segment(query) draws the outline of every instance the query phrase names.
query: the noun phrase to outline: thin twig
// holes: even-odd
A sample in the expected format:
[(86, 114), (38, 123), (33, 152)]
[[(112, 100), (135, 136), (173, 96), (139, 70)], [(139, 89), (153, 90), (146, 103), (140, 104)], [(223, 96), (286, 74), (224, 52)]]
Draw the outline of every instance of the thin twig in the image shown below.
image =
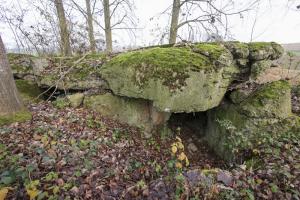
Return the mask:
[(85, 54), (85, 55), (80, 58), (81, 59), (76, 60), (72, 66), (64, 73), (60, 76), (60, 78), (56, 81), (54, 85), (50, 86), (47, 90), (42, 93), (37, 97), (36, 98), (36, 99), (40, 98), (40, 97), (48, 92), (54, 87), (55, 87), (55, 89), (53, 93), (51, 94), (47, 100), (49, 100), (54, 94), (57, 91), (58, 85), (66, 76), (75, 66), (76, 68), (76, 65), (86, 58), (86, 56), (89, 54)]

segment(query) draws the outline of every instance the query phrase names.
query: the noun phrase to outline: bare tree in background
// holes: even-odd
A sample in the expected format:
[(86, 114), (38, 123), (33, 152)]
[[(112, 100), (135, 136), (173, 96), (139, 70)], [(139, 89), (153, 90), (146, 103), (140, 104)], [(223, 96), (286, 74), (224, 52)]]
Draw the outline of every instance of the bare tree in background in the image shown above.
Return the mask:
[(180, 9), (181, 5), (179, 4), (181, 4), (180, 0), (173, 0), (172, 16), (170, 30), (169, 43), (172, 44), (176, 43), (177, 34), (179, 19)]
[[(90, 44), (92, 44), (91, 39), (93, 34), (95, 37), (95, 30), (99, 30), (92, 27), (93, 23), (103, 31), (105, 35), (106, 51), (109, 53), (113, 51), (113, 30), (122, 30), (126, 31), (130, 34), (136, 35), (133, 33), (136, 28), (136, 18), (134, 14), (134, 4), (133, 0), (113, 0), (115, 1), (103, 0), (100, 1), (96, 0), (92, 1), (90, 0), (86, 0), (86, 4), (87, 10), (83, 9), (81, 5), (75, 0), (71, 0), (72, 3), (79, 12), (86, 18), (89, 35)], [(95, 9), (96, 2), (100, 2), (101, 4)], [(101, 23), (103, 18), (104, 25)], [(95, 44), (97, 44), (97, 40), (95, 40)], [(89, 30), (93, 30), (94, 34), (93, 32)], [(88, 9), (90, 6), (90, 10)]]
[(97, 51), (96, 50), (96, 44), (94, 34), (93, 17), (93, 15), (91, 9), (91, 4), (90, 0), (85, 0), (86, 4), (87, 16), (88, 32), (90, 45), (90, 50), (93, 52)]
[(134, 34), (134, 30), (136, 30), (136, 16), (135, 18), (133, 7), (134, 9), (134, 1), (132, 0), (115, 0), (111, 2), (108, 0), (102, 0), (103, 5), (104, 19), (105, 24), (104, 28), (106, 41), (106, 50), (108, 53), (113, 51), (113, 43), (112, 34), (113, 30), (124, 30), (128, 31), (133, 34)]
[(72, 51), (70, 43), (70, 34), (68, 29), (67, 22), (64, 9), (62, 0), (55, 0), (54, 3), (57, 11), (58, 21), (59, 19), (60, 34), (61, 46), (61, 50), (64, 56), (65, 55), (70, 56), (72, 53)]
[(19, 96), (18, 93), (13, 77), (12, 71), (11, 71), (7, 57), (6, 52), (1, 36), (0, 37), (0, 116), (3, 115), (13, 114), (21, 110), (22, 110), (23, 106)]
[(85, 3), (86, 9), (84, 9), (75, 1), (77, 0), (71, 0), (72, 4), (74, 4), (77, 10), (83, 15), (86, 20), (88, 35), (89, 42), (90, 46), (90, 51), (92, 52), (96, 52), (96, 44), (94, 28), (94, 22), (96, 21), (93, 16), (94, 14), (94, 5), (92, 8), (92, 2), (95, 2), (93, 3), (95, 6), (96, 0), (93, 1), (89, 0), (85, 0)]
[(228, 26), (228, 17), (234, 15), (240, 15), (242, 18), (242, 13), (247, 11), (251, 9), (259, 0), (248, 1), (249, 3), (243, 9), (239, 10), (235, 10), (235, 5), (234, 1), (230, 0), (223, 1), (213, 0), (173, 0), (173, 4), (171, 14), (171, 22), (169, 34), (169, 43), (171, 44), (175, 43), (178, 36), (178, 30), (184, 26), (188, 26), (190, 32), (200, 28), (205, 30), (208, 35), (214, 35), (218, 37), (220, 26), (227, 34)]
[(39, 53), (40, 52), (37, 44), (36, 43), (35, 39), (24, 26), (24, 18), (27, 13), (27, 10), (19, 6), (13, 5), (5, 7), (3, 4), (0, 4), (0, 20), (8, 25), (9, 28), (13, 34), (16, 43), (18, 48), (18, 51), (25, 50), (29, 50), (30, 46), (34, 48), (37, 53)]
[[(14, 0), (8, 1), (4, 0), (0, 0), (0, 23), (10, 30), (18, 48), (13, 47), (10, 51), (43, 54), (56, 53), (60, 50), (63, 55), (70, 55), (72, 52), (80, 54), (88, 51), (105, 50), (105, 33), (110, 32), (107, 37), (108, 51), (111, 52), (113, 44), (119, 42), (118, 39), (123, 39), (126, 32), (130, 37), (135, 38), (136, 22), (136, 18), (134, 14), (134, 5), (133, 0), (119, 0), (109, 1), (109, 15), (104, 15), (104, 4), (103, 0), (86, 0), (82, 1), (74, 0), (22, 0), (24, 1)], [(105, 28), (104, 20), (104, 16), (109, 19), (107, 28)], [(83, 18), (79, 13), (83, 14)], [(112, 37), (116, 38), (114, 41)]]
[(109, 53), (111, 53), (113, 49), (112, 46), (112, 33), (111, 20), (110, 5), (109, 0), (103, 0), (104, 17), (105, 27), (105, 31), (106, 47), (106, 51)]

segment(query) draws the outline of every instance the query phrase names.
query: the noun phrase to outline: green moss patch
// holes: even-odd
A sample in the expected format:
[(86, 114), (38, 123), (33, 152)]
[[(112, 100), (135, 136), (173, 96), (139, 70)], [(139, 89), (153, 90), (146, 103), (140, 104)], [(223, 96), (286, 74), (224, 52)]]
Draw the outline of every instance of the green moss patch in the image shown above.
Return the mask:
[(291, 89), (291, 88), (290, 84), (286, 81), (277, 81), (267, 84), (263, 85), (262, 87), (258, 89), (258, 91), (254, 93), (254, 95), (250, 97), (251, 98), (247, 100), (258, 105), (259, 105), (263, 106), (264, 104), (263, 103), (264, 99), (273, 100), (275, 101), (279, 99), (280, 97), (280, 93), (282, 96), (285, 92), (284, 91)]
[[(161, 80), (163, 84), (172, 88), (185, 85), (185, 81), (189, 76), (186, 71), (193, 70), (215, 70), (214, 66), (215, 67), (211, 61), (210, 56), (206, 56), (202, 54), (197, 53), (188, 47), (182, 47), (160, 48), (154, 48), (148, 49), (126, 53), (121, 54), (114, 58), (104, 66), (104, 68), (111, 69), (121, 70), (125, 68), (129, 67), (136, 71), (136, 75), (134, 78), (136, 85), (143, 87), (149, 80), (153, 79), (157, 79)], [(199, 45), (195, 46), (195, 49), (208, 52), (211, 56), (215, 58), (221, 55), (223, 49), (217, 45), (209, 44)]]
[(38, 86), (36, 86), (38, 85), (29, 81), (18, 79), (16, 80), (15, 81), (16, 85), (19, 92), (23, 101), (23, 103), (28, 104), (32, 102), (40, 102), (38, 101), (42, 100), (37, 98), (42, 92)]
[(17, 122), (23, 122), (31, 119), (32, 117), (31, 113), (25, 110), (21, 111), (20, 111), (16, 113), (8, 115), (3, 115), (1, 116), (0, 114), (0, 126), (6, 125)]
[(249, 48), (251, 51), (262, 50), (266, 48), (272, 47), (271, 43), (267, 42), (252, 42), (248, 44)]
[(194, 51), (201, 53), (208, 56), (209, 57), (211, 61), (218, 60), (222, 54), (223, 54), (227, 51), (225, 47), (219, 44), (213, 43), (199, 43), (194, 46)]
[[(220, 44), (208, 44), (204, 43), (202, 48), (201, 44), (164, 48), (153, 48), (124, 53), (118, 55), (105, 64), (100, 70), (101, 75), (108, 83), (109, 87), (116, 95), (151, 100), (153, 104), (159, 111), (168, 112), (186, 112), (205, 111), (218, 105), (223, 97), (226, 90), (235, 75), (239, 73), (238, 67), (234, 65), (232, 56), (228, 50)], [(212, 57), (218, 58), (219, 59), (212, 59)]]

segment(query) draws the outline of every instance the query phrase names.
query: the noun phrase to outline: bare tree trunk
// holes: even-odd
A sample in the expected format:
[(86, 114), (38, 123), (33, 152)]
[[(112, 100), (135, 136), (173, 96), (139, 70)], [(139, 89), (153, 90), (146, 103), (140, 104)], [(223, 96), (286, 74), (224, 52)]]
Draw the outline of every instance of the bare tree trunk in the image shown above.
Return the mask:
[(90, 0), (84, 0), (86, 1), (87, 17), (88, 31), (90, 46), (90, 50), (93, 52), (97, 51), (96, 50), (96, 44), (94, 35), (93, 18), (91, 10)]
[(176, 43), (177, 34), (178, 28), (179, 19), (180, 9), (180, 0), (173, 0), (173, 3), (172, 16), (170, 29), (169, 44), (173, 44)]
[(62, 54), (65, 55), (69, 56), (73, 53), (72, 52), (70, 44), (70, 35), (68, 30), (67, 23), (65, 15), (65, 13), (63, 5), (62, 0), (54, 0), (57, 12), (59, 23), (60, 30), (61, 44)]
[(104, 13), (105, 25), (105, 30), (106, 46), (106, 50), (109, 54), (110, 53), (112, 52), (112, 37), (111, 22), (110, 9), (109, 0), (103, 0)]
[(10, 68), (5, 49), (1, 36), (0, 37), (0, 116), (12, 114), (22, 110), (23, 106), (21, 101), (20, 100), (19, 96), (13, 77), (12, 72)]

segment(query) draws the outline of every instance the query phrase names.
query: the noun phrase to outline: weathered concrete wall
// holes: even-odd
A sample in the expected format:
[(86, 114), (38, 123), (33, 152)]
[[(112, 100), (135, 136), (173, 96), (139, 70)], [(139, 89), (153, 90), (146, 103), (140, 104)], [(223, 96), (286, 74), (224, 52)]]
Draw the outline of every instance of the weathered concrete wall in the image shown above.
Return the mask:
[(272, 139), (276, 140), (277, 135), (284, 134), (289, 131), (299, 128), (300, 117), (293, 116), (291, 106), (291, 88), (288, 82), (284, 81), (278, 81), (262, 85), (257, 85), (251, 90), (245, 88), (237, 90), (230, 94), (230, 99), (221, 106), (212, 110), (208, 111), (208, 124), (205, 139), (218, 155), (228, 161), (234, 161), (240, 159), (249, 151), (253, 151), (257, 146), (266, 142), (266, 140)]

